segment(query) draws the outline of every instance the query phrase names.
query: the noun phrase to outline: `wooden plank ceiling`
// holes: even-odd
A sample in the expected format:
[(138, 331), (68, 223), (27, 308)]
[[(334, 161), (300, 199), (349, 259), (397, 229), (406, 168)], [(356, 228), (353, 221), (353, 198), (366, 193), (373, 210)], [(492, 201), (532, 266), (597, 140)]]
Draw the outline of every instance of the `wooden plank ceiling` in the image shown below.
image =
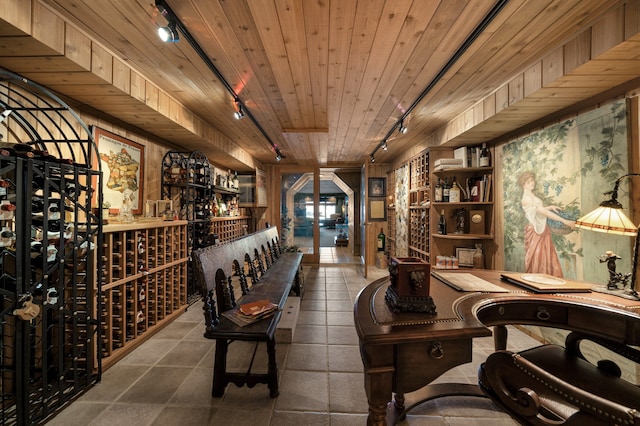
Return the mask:
[[(624, 13), (625, 1), (599, 0), (510, 0), (488, 26), (437, 81), (433, 81), (495, 4), (492, 0), (169, 0), (168, 4), (286, 158), (281, 163), (341, 167), (360, 165), (414, 104), (405, 124), (411, 131), (402, 135), (395, 133), (389, 139), (389, 150), (376, 152), (377, 161), (388, 162), (428, 140), (453, 121), (539, 61), (543, 57), (592, 27), (606, 16)], [(234, 120), (234, 99), (184, 38), (177, 43), (161, 43), (155, 32), (167, 23), (150, 0), (32, 0), (33, 29), (15, 29), (0, 20), (0, 65), (175, 144), (205, 152), (214, 163), (242, 170), (251, 166), (240, 153), (248, 154), (259, 163), (275, 163), (275, 156), (266, 138), (248, 119)], [(39, 8), (65, 18), (75, 29), (97, 41), (96, 45), (120, 59), (112, 66), (130, 67), (215, 130), (206, 136), (177, 127), (172, 115), (146, 109), (145, 103), (95, 76), (95, 63), (88, 67), (61, 64), (60, 55), (71, 56), (70, 31), (67, 25), (63, 49), (48, 49), (33, 40)], [(514, 108), (506, 108), (499, 119), (479, 127), (477, 132), (461, 132), (445, 141), (451, 145), (489, 140), (596, 94), (587, 88), (595, 81), (602, 92), (639, 76), (640, 43), (635, 39), (625, 44), (625, 58), (602, 69), (585, 70), (554, 88), (553, 102), (540, 102), (541, 95)], [(413, 104), (430, 84), (432, 88), (420, 102)]]

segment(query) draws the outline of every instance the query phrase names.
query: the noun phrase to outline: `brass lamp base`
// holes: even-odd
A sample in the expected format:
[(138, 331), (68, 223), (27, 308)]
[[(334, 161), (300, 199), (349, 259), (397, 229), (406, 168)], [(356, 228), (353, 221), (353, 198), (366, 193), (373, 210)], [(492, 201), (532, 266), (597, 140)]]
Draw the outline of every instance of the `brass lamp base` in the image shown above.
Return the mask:
[(624, 298), (630, 300), (636, 300), (636, 301), (640, 300), (638, 293), (634, 291), (629, 288), (617, 289), (610, 289), (605, 286), (597, 286), (592, 288), (592, 292), (593, 291), (601, 293), (608, 294)]

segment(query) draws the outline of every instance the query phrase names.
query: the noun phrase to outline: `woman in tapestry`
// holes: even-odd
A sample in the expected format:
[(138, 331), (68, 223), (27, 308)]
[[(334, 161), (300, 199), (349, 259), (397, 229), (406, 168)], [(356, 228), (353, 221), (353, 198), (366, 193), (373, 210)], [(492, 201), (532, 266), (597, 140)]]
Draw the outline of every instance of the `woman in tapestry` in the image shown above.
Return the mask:
[(534, 172), (523, 172), (518, 179), (518, 183), (523, 189), (521, 204), (528, 222), (524, 229), (525, 247), (525, 271), (529, 273), (542, 273), (560, 277), (564, 276), (547, 222), (548, 218), (562, 223), (571, 229), (575, 229), (575, 221), (567, 220), (554, 213), (559, 210), (559, 206), (544, 206), (541, 199), (533, 193), (536, 183)]

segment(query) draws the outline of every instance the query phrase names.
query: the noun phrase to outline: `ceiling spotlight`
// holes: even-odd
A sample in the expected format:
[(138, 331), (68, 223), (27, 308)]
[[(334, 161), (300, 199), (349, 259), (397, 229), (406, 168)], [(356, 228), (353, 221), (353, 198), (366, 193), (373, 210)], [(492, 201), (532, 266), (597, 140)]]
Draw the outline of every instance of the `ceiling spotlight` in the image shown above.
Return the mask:
[(158, 34), (161, 40), (168, 43), (174, 43), (179, 41), (179, 35), (176, 26), (175, 22), (169, 22), (168, 26), (164, 27), (158, 27)]
[(387, 141), (383, 141), (382, 145), (381, 146), (382, 150), (387, 151), (388, 149)]
[(370, 161), (371, 163), (375, 163), (375, 158), (373, 154), (370, 154)]
[(237, 107), (237, 111), (235, 112), (234, 113), (234, 117), (238, 120), (242, 119), (245, 115), (242, 105), (239, 100), (236, 100), (235, 102)]
[(402, 120), (400, 120), (399, 128), (399, 132), (403, 134), (407, 132), (408, 130), (406, 126), (405, 128), (404, 121)]
[(281, 161), (282, 157), (280, 153), (277, 153), (275, 159), (276, 157), (276, 161), (278, 162)]

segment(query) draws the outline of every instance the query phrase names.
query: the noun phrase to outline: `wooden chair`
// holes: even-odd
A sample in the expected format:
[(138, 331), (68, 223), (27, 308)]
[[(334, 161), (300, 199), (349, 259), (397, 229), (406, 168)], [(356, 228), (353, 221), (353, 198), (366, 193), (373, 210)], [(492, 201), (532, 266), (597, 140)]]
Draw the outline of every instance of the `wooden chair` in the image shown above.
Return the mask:
[(574, 425), (578, 426), (601, 425), (640, 425), (640, 388), (621, 377), (621, 369), (613, 360), (601, 359), (594, 363), (587, 361), (580, 346), (583, 341), (589, 340), (636, 363), (640, 363), (640, 351), (625, 344), (573, 331), (568, 335), (564, 347), (557, 345), (544, 345), (517, 353), (506, 351), (499, 351), (489, 356), (479, 369), (479, 383), (484, 392), (523, 424), (540, 425)]

